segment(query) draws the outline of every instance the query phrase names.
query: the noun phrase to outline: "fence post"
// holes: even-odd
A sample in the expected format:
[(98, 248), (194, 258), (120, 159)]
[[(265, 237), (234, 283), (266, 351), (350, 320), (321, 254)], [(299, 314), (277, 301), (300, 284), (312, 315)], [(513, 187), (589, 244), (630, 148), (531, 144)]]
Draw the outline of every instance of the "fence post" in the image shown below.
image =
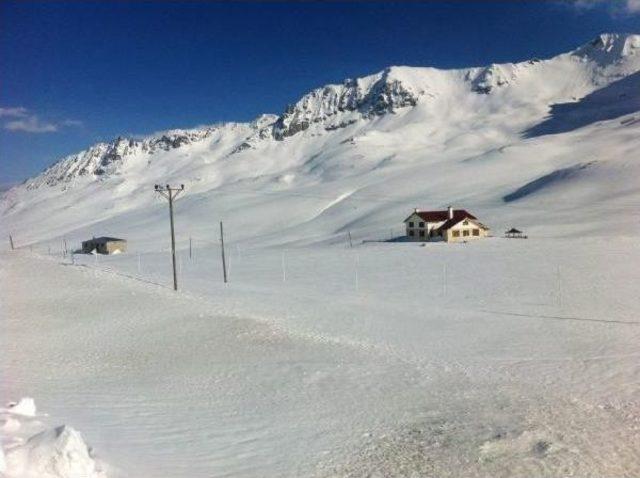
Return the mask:
[(224, 244), (223, 222), (221, 220), (220, 223), (220, 232), (221, 250), (221, 254), (223, 273), (223, 277), (224, 283), (227, 283), (227, 272), (225, 255)]
[(562, 307), (562, 289), (561, 274), (561, 270), (559, 264), (557, 267), (557, 303), (558, 307)]
[(285, 257), (285, 253), (283, 250), (281, 258), (282, 272), (282, 281), (285, 282), (286, 282), (286, 270)]

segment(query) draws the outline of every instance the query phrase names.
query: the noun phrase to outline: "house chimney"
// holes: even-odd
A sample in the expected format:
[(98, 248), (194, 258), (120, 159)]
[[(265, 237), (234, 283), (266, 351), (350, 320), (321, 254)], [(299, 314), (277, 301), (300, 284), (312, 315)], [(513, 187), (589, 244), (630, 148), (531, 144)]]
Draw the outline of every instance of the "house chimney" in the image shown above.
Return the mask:
[(454, 215), (454, 212), (452, 206), (448, 206), (448, 217), (449, 219), (453, 219)]
[(418, 208), (414, 208), (414, 213), (416, 213), (420, 212), (420, 209)]

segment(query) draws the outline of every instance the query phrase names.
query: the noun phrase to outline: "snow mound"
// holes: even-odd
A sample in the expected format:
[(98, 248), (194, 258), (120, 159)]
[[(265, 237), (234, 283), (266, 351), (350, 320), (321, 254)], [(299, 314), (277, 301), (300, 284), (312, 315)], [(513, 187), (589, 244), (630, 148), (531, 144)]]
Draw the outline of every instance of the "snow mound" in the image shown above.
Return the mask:
[(8, 478), (106, 478), (101, 465), (95, 458), (93, 452), (78, 431), (66, 425), (50, 428), (45, 427), (41, 422), (33, 419), (36, 412), (34, 400), (30, 398), (24, 398), (0, 412), (0, 418), (5, 422), (0, 429), (0, 476)]
[(17, 402), (13, 402), (9, 403), (7, 409), (9, 412), (14, 414), (32, 417), (36, 415), (36, 408), (35, 403), (33, 399), (28, 397), (24, 397)]
[(26, 443), (8, 450), (6, 456), (6, 466), (10, 476), (17, 476), (47, 478), (96, 478), (100, 476), (91, 450), (87, 445), (79, 432), (68, 426), (63, 425), (52, 429), (46, 430), (28, 439)]

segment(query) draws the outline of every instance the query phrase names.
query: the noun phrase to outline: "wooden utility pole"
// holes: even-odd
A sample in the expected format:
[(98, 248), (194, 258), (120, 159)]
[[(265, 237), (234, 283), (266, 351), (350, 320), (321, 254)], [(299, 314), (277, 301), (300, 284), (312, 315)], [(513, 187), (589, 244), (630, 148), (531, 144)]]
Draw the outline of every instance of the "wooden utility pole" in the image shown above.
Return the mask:
[(223, 277), (224, 283), (227, 283), (227, 276), (226, 261), (225, 257), (224, 240), (223, 227), (223, 223), (224, 222), (220, 221), (220, 232), (221, 250), (221, 254), (223, 273)]
[(192, 239), (190, 236), (189, 241), (189, 258), (191, 261), (192, 257)]
[(179, 188), (171, 188), (168, 184), (165, 186), (155, 185), (154, 190), (170, 201), (169, 202), (170, 225), (171, 239), (172, 265), (173, 271), (173, 278), (174, 290), (178, 290), (177, 279), (176, 263), (175, 244), (173, 202), (179, 194), (180, 192), (184, 191), (184, 187), (183, 183)]
[(14, 245), (12, 235), (9, 235), (9, 238), (11, 250), (14, 250)]
[(353, 246), (352, 241), (352, 237), (350, 231), (348, 231), (348, 236), (350, 248), (354, 247)]

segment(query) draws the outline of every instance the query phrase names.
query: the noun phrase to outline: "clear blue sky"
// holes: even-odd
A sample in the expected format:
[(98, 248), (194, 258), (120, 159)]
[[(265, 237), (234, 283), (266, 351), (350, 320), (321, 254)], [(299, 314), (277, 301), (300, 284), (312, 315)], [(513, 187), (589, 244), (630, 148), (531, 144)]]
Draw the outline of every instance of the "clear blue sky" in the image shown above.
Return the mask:
[(1, 0), (0, 11), (0, 184), (18, 181), (35, 174), (61, 156), (80, 150), (99, 140), (108, 140), (118, 135), (143, 134), (175, 127), (190, 127), (224, 120), (247, 121), (264, 112), (277, 113), (310, 89), (346, 78), (373, 73), (389, 65), (414, 65), (450, 68), (551, 56), (578, 46), (603, 31), (640, 32), (640, 15), (631, 5), (603, 0), (516, 2), (377, 2), (221, 3), (191, 2), (21, 2)]

